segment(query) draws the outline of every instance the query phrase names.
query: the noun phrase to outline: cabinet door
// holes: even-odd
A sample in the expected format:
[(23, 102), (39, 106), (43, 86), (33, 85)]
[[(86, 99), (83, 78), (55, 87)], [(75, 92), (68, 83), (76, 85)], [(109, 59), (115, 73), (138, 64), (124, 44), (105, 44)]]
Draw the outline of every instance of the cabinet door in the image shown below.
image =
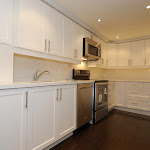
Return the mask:
[(0, 149), (3, 150), (11, 150), (9, 149), (16, 150), (26, 150), (26, 138), (27, 116), (26, 101), (26, 95), (24, 91), (18, 90), (0, 90), (0, 118), (1, 122), (0, 129)]
[(0, 42), (3, 43), (8, 44), (12, 44), (12, 25), (13, 9), (13, 0), (0, 0)]
[(138, 66), (146, 64), (145, 63), (144, 47), (144, 41), (135, 41), (137, 42), (133, 42), (131, 43), (132, 53), (132, 65), (134, 66)]
[(108, 110), (112, 110), (113, 106), (114, 108), (114, 102), (115, 104), (114, 100), (115, 98), (114, 99), (115, 93), (114, 87), (116, 87), (114, 85), (116, 84), (113, 82), (109, 82), (108, 87)]
[(62, 86), (60, 89), (60, 96), (59, 100), (56, 104), (56, 118), (57, 118), (56, 122), (58, 135), (58, 139), (59, 139), (65, 136), (70, 133), (76, 129), (76, 86), (72, 85), (74, 86), (68, 85), (70, 86)]
[(16, 41), (15, 46), (27, 49), (29, 49), (42, 52), (44, 51), (44, 3), (40, 0), (18, 0), (18, 11), (17, 15), (18, 15), (16, 27), (16, 33), (17, 33), (16, 37)]
[(63, 15), (52, 8), (50, 6), (46, 5), (45, 8), (45, 42), (47, 42), (46, 45), (46, 51), (51, 54), (53, 54), (59, 56), (64, 56), (64, 49), (63, 45), (64, 36), (63, 32), (64, 28), (64, 17)]
[(131, 48), (130, 43), (121, 43), (123, 44), (119, 44), (118, 47), (118, 66), (129, 66), (130, 64), (131, 55), (130, 57), (131, 54)]
[(117, 66), (117, 44), (107, 44), (106, 58), (106, 65), (109, 66)]
[(150, 40), (145, 40), (145, 65), (150, 65)]
[(73, 33), (74, 29), (74, 25), (72, 21), (66, 17), (64, 17), (64, 45), (65, 57), (70, 58), (74, 58), (75, 60), (74, 42), (74, 35)]
[(28, 149), (32, 150), (32, 149), (36, 150), (40, 150), (45, 148), (56, 141), (55, 136), (55, 102), (56, 92), (55, 88), (47, 87), (44, 87), (40, 88), (35, 88), (31, 94), (29, 98), (29, 108), (28, 117), (29, 121), (28, 130)]
[(125, 106), (126, 104), (125, 103), (126, 99), (125, 88), (125, 83), (123, 82), (116, 82), (115, 87), (116, 96), (114, 97), (116, 98), (115, 101), (116, 106)]
[(79, 25), (75, 24), (74, 25), (74, 49), (76, 54), (75, 58), (76, 56), (76, 59), (81, 61), (82, 60), (83, 52), (83, 36), (82, 29)]

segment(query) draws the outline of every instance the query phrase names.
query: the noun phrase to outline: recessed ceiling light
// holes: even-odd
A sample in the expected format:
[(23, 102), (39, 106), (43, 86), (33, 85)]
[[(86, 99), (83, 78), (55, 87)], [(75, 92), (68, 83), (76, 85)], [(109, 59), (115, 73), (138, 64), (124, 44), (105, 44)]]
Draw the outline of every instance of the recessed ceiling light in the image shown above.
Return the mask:
[(88, 58), (84, 58), (83, 56), (82, 60), (86, 61), (87, 59)]
[(120, 36), (116, 36), (117, 40), (119, 37)]
[(98, 22), (101, 22), (103, 20), (99, 19), (98, 18)]
[(150, 5), (149, 5), (145, 8), (150, 9)]

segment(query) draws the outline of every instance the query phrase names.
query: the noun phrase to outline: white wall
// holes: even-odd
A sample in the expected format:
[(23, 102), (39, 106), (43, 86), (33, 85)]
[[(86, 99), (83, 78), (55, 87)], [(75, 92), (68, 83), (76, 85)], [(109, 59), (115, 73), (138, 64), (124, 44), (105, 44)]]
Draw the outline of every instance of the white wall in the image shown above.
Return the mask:
[(46, 74), (42, 76), (39, 80), (44, 81), (48, 81), (65, 80), (72, 79), (72, 69), (90, 69), (91, 73), (91, 79), (97, 79), (95, 80), (103, 79), (104, 70), (97, 68), (88, 68), (87, 66), (87, 62), (82, 62), (81, 64), (77, 65), (71, 65), (71, 64), (54, 61), (53, 61), (25, 56), (17, 55), (16, 55), (14, 57), (14, 80), (15, 82), (28, 81), (32, 81), (34, 77), (34, 73), (38, 70), (41, 69), (41, 71), (48, 70), (51, 72), (51, 75)]

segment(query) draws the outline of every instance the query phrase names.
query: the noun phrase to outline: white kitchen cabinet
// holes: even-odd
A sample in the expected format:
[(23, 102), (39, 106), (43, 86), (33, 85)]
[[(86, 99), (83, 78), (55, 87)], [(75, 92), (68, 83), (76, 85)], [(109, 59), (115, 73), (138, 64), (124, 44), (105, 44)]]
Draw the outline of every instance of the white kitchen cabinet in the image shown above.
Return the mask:
[(103, 66), (107, 65), (106, 64), (105, 57), (106, 59), (106, 53), (107, 49), (106, 51), (107, 45), (107, 43), (100, 39), (99, 38), (99, 42), (101, 45), (101, 57), (100, 64)]
[(59, 95), (58, 98), (60, 100), (56, 101), (56, 125), (57, 127), (56, 132), (57, 130), (58, 139), (59, 139), (65, 136), (70, 133), (76, 129), (76, 93), (77, 95), (76, 89), (76, 85), (65, 85), (57, 88), (59, 88), (60, 97)]
[(73, 21), (72, 21), (66, 17), (64, 17), (64, 45), (65, 57), (75, 59), (75, 55), (74, 44), (74, 32), (73, 34), (74, 29), (74, 25)]
[(125, 107), (126, 105), (126, 94), (125, 90), (126, 92), (126, 87), (125, 82), (116, 82), (115, 87), (115, 102), (116, 106), (118, 106)]
[(40, 0), (17, 0), (16, 2), (17, 8), (15, 23), (15, 30), (16, 28), (15, 35), (15, 46), (18, 47), (33, 50), (43, 52), (45, 52), (44, 33), (44, 9), (45, 3)]
[(75, 55), (76, 59), (81, 61), (82, 60), (83, 52), (83, 29), (78, 25), (74, 23), (74, 47)]
[(145, 41), (145, 65), (150, 65), (150, 39), (146, 40)]
[(56, 88), (50, 87), (43, 87), (39, 88), (34, 88), (30, 95), (28, 106), (29, 104), (28, 113), (28, 149), (31, 150), (41, 150), (45, 148), (56, 141), (56, 128), (55, 130), (56, 123), (55, 125), (56, 113), (55, 107), (56, 99)]
[(0, 149), (3, 150), (11, 150), (9, 149), (16, 150), (27, 150), (26, 145), (26, 136), (27, 118), (27, 113), (26, 104), (27, 106), (26, 99), (26, 92), (23, 90), (19, 90), (13, 89), (15, 90), (0, 90), (0, 118), (1, 122), (0, 129)]
[(113, 44), (109, 43), (108, 45), (107, 43), (106, 56), (106, 65), (109, 66), (117, 66), (117, 47), (118, 45), (117, 44)]
[(91, 39), (93, 39), (93, 37), (92, 33), (91, 33), (85, 29), (83, 29), (83, 36), (84, 38), (87, 37)]
[(13, 0), (0, 0), (0, 43), (11, 44), (12, 44), (12, 29), (13, 23), (12, 25), (13, 19)]
[(131, 42), (132, 57), (131, 64), (133, 66), (141, 66), (145, 64), (145, 60), (144, 47), (144, 40), (139, 41)]
[(115, 83), (113, 82), (109, 82), (108, 85), (108, 109), (109, 111), (112, 110), (113, 106), (114, 108), (115, 100)]
[(76, 85), (65, 85), (61, 86), (55, 86), (41, 87), (35, 88), (32, 90), (30, 90), (28, 106), (28, 137), (28, 141), (27, 145), (29, 150), (41, 150), (47, 147), (53, 143), (67, 135), (72, 132), (76, 129)]
[(64, 27), (64, 16), (60, 13), (51, 7), (47, 5), (45, 5), (44, 13), (45, 19), (44, 17), (45, 23), (44, 21), (45, 29), (45, 49), (47, 53), (53, 54), (59, 56), (64, 56), (64, 46), (63, 48), (64, 40), (64, 31), (63, 33)]
[(118, 66), (130, 66), (131, 64), (130, 60), (131, 62), (131, 47), (130, 42), (127, 43), (122, 43), (118, 45)]

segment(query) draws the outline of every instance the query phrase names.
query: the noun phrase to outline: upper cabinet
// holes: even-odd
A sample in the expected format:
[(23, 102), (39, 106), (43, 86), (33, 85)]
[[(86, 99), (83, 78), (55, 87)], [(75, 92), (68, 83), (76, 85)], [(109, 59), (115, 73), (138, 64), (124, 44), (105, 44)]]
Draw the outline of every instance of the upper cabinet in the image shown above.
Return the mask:
[(47, 5), (45, 5), (45, 19), (44, 17), (45, 23), (44, 21), (45, 29), (45, 51), (48, 53), (60, 56), (64, 56), (64, 50), (63, 46), (65, 45), (63, 45), (64, 33), (63, 31), (64, 27), (64, 16), (58, 12), (54, 9), (50, 7)]
[(130, 43), (121, 43), (123, 44), (119, 44), (118, 47), (118, 66), (127, 66), (131, 65), (131, 47)]
[(13, 0), (0, 0), (0, 43), (11, 44), (12, 44), (12, 29), (13, 13)]
[(83, 37), (84, 39), (83, 35), (83, 31), (81, 27), (79, 25), (75, 24), (74, 25), (74, 50), (76, 59), (81, 61), (82, 60), (83, 52)]
[(117, 66), (117, 44), (109, 44), (111, 43), (107, 44), (106, 57), (106, 65), (109, 66)]
[(150, 38), (149, 40), (145, 40), (145, 65), (150, 65)]
[(139, 41), (131, 42), (132, 57), (131, 64), (133, 66), (140, 66), (145, 64), (145, 60), (144, 47), (144, 41), (143, 40)]
[(66, 17), (64, 17), (64, 45), (65, 57), (72, 58), (72, 59), (76, 57), (74, 47), (74, 35), (73, 33), (74, 29), (74, 25), (72, 21)]
[(17, 0), (18, 10), (16, 13), (17, 17), (16, 21), (15, 42), (15, 46), (18, 47), (42, 52), (45, 51), (44, 36), (44, 8), (45, 4), (40, 0)]

